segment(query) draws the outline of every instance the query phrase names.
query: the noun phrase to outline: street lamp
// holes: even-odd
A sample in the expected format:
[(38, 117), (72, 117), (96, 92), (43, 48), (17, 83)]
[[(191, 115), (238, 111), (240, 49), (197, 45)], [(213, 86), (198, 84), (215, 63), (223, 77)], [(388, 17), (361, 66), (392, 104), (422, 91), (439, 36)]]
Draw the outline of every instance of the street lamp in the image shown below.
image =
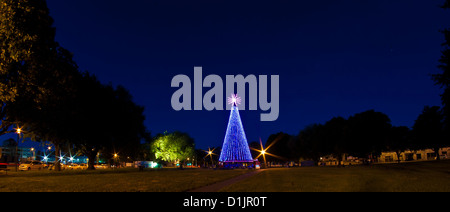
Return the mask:
[(35, 153), (35, 149), (33, 147), (29, 150), (32, 151), (33, 155), (33, 159), (31, 160), (36, 160)]
[(17, 124), (16, 132), (18, 135), (16, 148), (15, 153), (15, 161), (16, 171), (18, 171), (18, 162), (19, 164), (18, 155), (18, 148), (21, 132), (22, 134), (22, 130)]
[(266, 165), (266, 159), (265, 155), (267, 155), (278, 158), (282, 158), (281, 157), (274, 155), (266, 151), (279, 140), (279, 135), (270, 145), (265, 148), (264, 147), (260, 138), (260, 148), (262, 149), (257, 149), (250, 147), (251, 149), (255, 151), (260, 152), (260, 154), (254, 159), (260, 158), (258, 157), (263, 156), (264, 164), (265, 167)]
[(117, 153), (114, 153), (114, 161), (115, 165), (114, 163), (114, 168), (117, 168), (118, 164), (117, 165), (118, 161), (117, 160), (119, 156), (118, 155)]
[(212, 155), (216, 153), (212, 152), (216, 149), (215, 148), (211, 150), (212, 149), (208, 148), (208, 151), (204, 151), (208, 154), (203, 158), (207, 158), (205, 157), (210, 156), (211, 161), (211, 165), (213, 165), (213, 161), (214, 163), (212, 156)]

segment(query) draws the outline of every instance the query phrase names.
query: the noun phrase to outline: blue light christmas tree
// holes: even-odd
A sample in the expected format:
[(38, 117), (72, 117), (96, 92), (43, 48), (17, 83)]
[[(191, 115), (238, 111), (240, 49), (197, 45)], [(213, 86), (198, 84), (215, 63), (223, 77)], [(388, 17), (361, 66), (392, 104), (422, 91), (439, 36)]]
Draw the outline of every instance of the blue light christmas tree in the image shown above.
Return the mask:
[(253, 162), (249, 147), (243, 126), (242, 124), (237, 105), (240, 104), (240, 97), (232, 94), (232, 96), (228, 98), (228, 103), (232, 105), (228, 124), (220, 156), (219, 161), (224, 163), (231, 162)]

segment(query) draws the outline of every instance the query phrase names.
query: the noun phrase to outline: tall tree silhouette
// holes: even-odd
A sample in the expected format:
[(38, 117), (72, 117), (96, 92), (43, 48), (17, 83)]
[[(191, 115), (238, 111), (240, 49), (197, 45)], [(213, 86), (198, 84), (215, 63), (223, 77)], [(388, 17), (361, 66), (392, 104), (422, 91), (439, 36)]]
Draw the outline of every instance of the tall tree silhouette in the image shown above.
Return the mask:
[(300, 131), (296, 138), (296, 145), (299, 152), (299, 158), (307, 159), (311, 159), (317, 163), (321, 156), (328, 154), (324, 149), (325, 143), (325, 129), (324, 125), (318, 124), (313, 124), (308, 126), (304, 129)]
[(401, 152), (402, 152), (410, 148), (411, 148), (411, 142), (410, 140), (411, 136), (411, 132), (409, 128), (405, 126), (393, 126), (389, 131), (387, 140), (387, 142), (382, 150), (395, 152), (397, 154), (398, 162), (400, 162), (400, 156)]
[[(444, 122), (445, 131), (447, 136), (450, 136), (450, 29), (445, 29), (441, 31), (443, 32), (445, 41), (442, 45), (443, 47), (441, 58), (439, 59), (440, 65), (437, 67), (443, 71), (439, 74), (433, 75), (433, 79), (437, 85), (438, 85), (445, 90), (441, 95), (441, 99), (443, 107), (442, 109), (445, 117)], [(450, 9), (450, 1), (446, 0), (441, 7), (445, 9)]]
[(413, 127), (414, 144), (416, 149), (431, 148), (435, 151), (437, 160), (439, 160), (438, 152), (440, 148), (449, 144), (450, 142), (444, 139), (443, 122), (444, 117), (442, 112), (438, 106), (434, 106), (432, 107), (426, 106), (416, 120)]
[(391, 122), (387, 115), (380, 112), (376, 112), (373, 110), (369, 110), (364, 112), (356, 114), (348, 118), (349, 131), (348, 148), (348, 153), (354, 156), (365, 157), (371, 154), (378, 155), (383, 148), (387, 138), (389, 131), (392, 126), (390, 122)]
[(88, 169), (94, 169), (95, 159), (100, 150), (108, 160), (113, 158), (114, 153), (122, 157), (131, 159), (137, 156), (137, 149), (140, 145), (142, 140), (149, 140), (150, 136), (144, 124), (145, 117), (143, 114), (144, 108), (135, 104), (132, 100), (131, 94), (122, 86), (115, 88), (111, 85), (102, 85), (95, 76), (86, 72), (77, 84), (77, 88), (75, 92), (75, 97), (73, 101), (72, 110), (69, 117), (71, 127), (71, 142), (89, 158)]
[(324, 128), (324, 144), (322, 152), (326, 154), (330, 154), (334, 156), (338, 161), (339, 166), (343, 158), (343, 154), (347, 152), (349, 148), (347, 140), (349, 139), (349, 130), (348, 121), (341, 117), (336, 117), (325, 123)]

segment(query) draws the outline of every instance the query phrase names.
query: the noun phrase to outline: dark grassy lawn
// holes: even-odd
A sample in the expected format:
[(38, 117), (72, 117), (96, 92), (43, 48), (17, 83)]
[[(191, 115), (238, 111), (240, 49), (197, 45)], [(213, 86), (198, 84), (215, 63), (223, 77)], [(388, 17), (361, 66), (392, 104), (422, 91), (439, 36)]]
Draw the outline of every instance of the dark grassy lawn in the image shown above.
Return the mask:
[(23, 192), (73, 192), (135, 192), (139, 191), (148, 192), (173, 191), (175, 192), (184, 191), (204, 186), (231, 178), (247, 172), (249, 170), (222, 170), (200, 169), (187, 169), (183, 170), (175, 169), (170, 169), (147, 170), (140, 172), (135, 169), (127, 168), (129, 169), (103, 170), (88, 171), (84, 170), (55, 172), (46, 170), (40, 171), (18, 172), (10, 171), (6, 176), (4, 172), (0, 172), (0, 192), (18, 191)]
[(437, 191), (450, 192), (450, 159), (443, 161), (434, 161), (394, 164), (383, 164), (367, 166), (333, 167), (310, 167), (288, 168), (269, 169), (239, 183), (224, 188), (220, 191), (270, 192), (299, 192), (303, 191), (310, 192), (408, 192), (418, 192)]
[[(434, 161), (396, 164), (385, 164), (366, 166), (334, 167), (314, 167), (280, 168), (268, 169), (254, 176), (224, 188), (220, 191), (257, 192), (297, 192), (306, 191), (310, 192), (333, 191), (351, 192), (356, 191), (402, 191), (450, 191), (450, 160)], [(60, 192), (92, 192), (127, 191), (131, 192), (142, 191), (148, 191), (152, 192), (167, 191), (176, 192), (185, 191), (219, 182), (240, 175), (250, 170), (222, 170), (200, 169), (187, 169), (183, 170), (171, 169), (146, 170), (138, 173), (137, 169), (119, 169), (117, 170), (71, 171), (54, 172), (45, 170), (41, 171), (19, 172), (10, 171), (6, 176), (4, 172), (0, 172), (0, 192), (18, 191), (29, 192), (55, 191)]]

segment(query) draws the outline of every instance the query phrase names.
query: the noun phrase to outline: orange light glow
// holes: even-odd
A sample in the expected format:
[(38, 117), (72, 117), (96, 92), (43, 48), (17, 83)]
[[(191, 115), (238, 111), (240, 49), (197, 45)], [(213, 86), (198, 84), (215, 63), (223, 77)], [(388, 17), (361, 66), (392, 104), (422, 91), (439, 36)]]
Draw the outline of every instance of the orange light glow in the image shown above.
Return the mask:
[(278, 158), (283, 158), (272, 154), (266, 151), (270, 148), (270, 147), (274, 145), (280, 138), (280, 136), (276, 138), (268, 147), (264, 148), (264, 145), (263, 147), (262, 142), (260, 138), (260, 147), (261, 145), (260, 149), (250, 148), (255, 151), (260, 152), (260, 154), (254, 159), (260, 158), (258, 157), (263, 156), (264, 164), (266, 164), (266, 160), (265, 156), (266, 154), (273, 157)]

